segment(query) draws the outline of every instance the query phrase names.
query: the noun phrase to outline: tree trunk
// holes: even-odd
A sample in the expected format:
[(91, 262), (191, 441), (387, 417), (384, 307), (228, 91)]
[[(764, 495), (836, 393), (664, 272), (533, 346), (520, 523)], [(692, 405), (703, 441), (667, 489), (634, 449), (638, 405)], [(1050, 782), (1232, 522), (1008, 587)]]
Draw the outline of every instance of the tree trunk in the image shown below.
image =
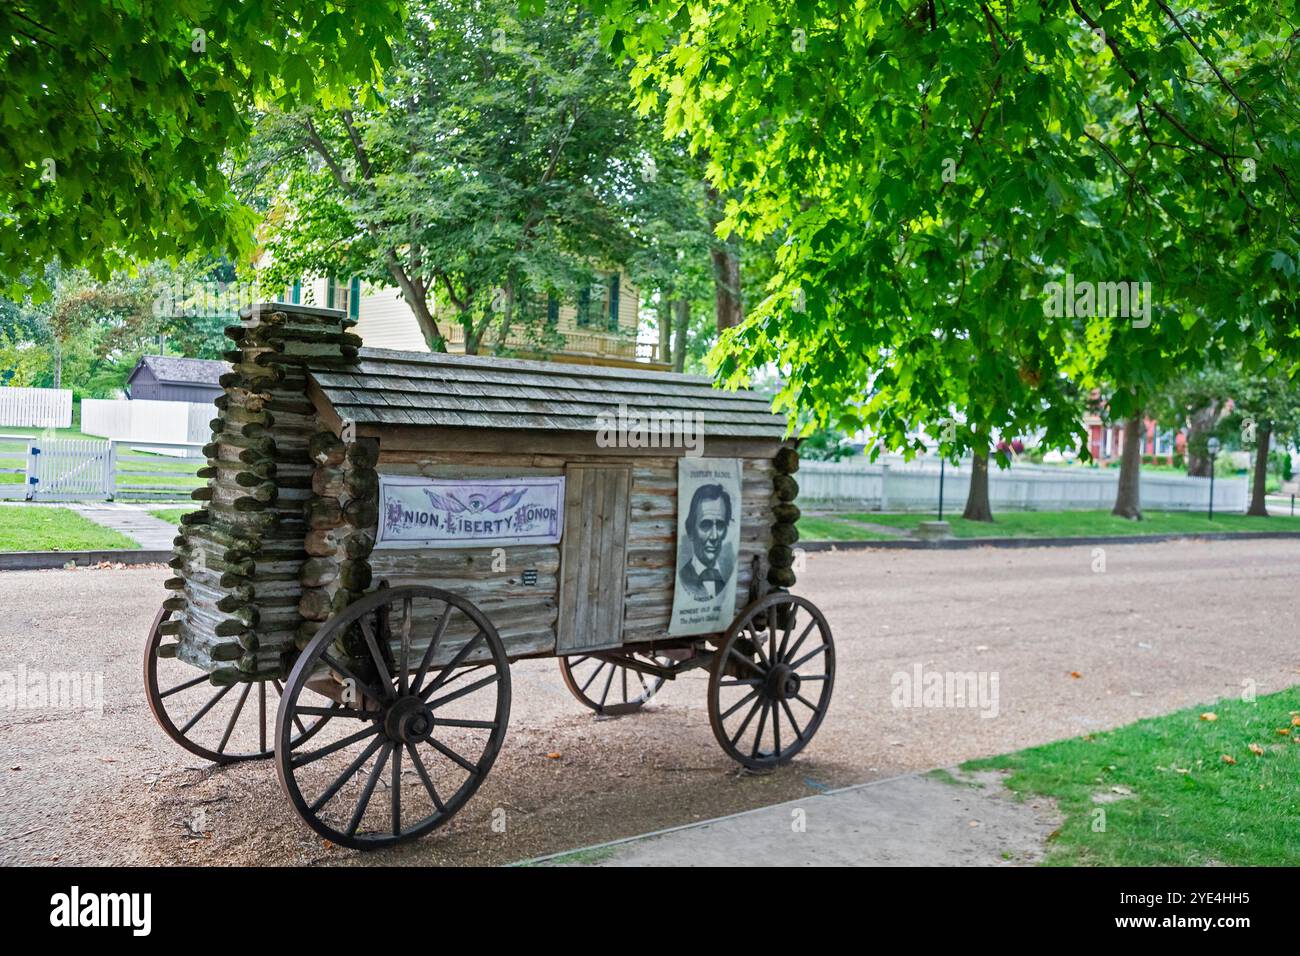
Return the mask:
[(1251, 501), (1247, 515), (1268, 517), (1266, 502), (1266, 489), (1270, 442), (1273, 423), (1266, 419), (1259, 422), (1256, 432), (1257, 441)]
[[(734, 249), (724, 245), (714, 245), (710, 251), (715, 283), (715, 309), (717, 329), (721, 331), (739, 324), (743, 318), (739, 257)], [(716, 227), (723, 217), (724, 203), (718, 190), (710, 183), (705, 181), (705, 193), (710, 205), (709, 214), (711, 226)], [(702, 159), (707, 165), (707, 155)]]
[(392, 251), (388, 250), (386, 254), (386, 264), (390, 273), (398, 284), (404, 299), (414, 314), (419, 330), (431, 352), (447, 352), (446, 342), (429, 307), (427, 292), (422, 280), (417, 284), (408, 274)]
[(684, 372), (687, 339), (690, 322), (690, 302), (686, 299), (675, 299), (672, 304), (675, 317), (675, 335), (673, 347), (673, 369), (677, 372)]
[(721, 331), (740, 324), (743, 318), (740, 284), (740, 269), (738, 257), (732, 250), (726, 247), (717, 247), (711, 251), (715, 281), (715, 305), (717, 328)]
[(1188, 417), (1188, 429), (1186, 449), (1187, 473), (1189, 477), (1201, 477), (1208, 478), (1210, 474), (1210, 458), (1204, 451), (1204, 442), (1201, 437), (1215, 430), (1221, 416), (1221, 408), (1218, 402), (1195, 411)]
[(989, 522), (993, 521), (989, 496), (989, 454), (986, 449), (982, 454), (972, 456), (972, 469), (969, 490), (962, 518), (974, 521)]
[(1140, 483), (1141, 446), (1144, 430), (1144, 422), (1140, 408), (1134, 416), (1125, 422), (1120, 472), (1116, 501), (1111, 514), (1135, 520), (1141, 520), (1140, 495)]
[(673, 359), (671, 340), (672, 328), (672, 309), (670, 301), (665, 291), (660, 291), (657, 308), (657, 319), (659, 335), (659, 360), (665, 364), (670, 364)]

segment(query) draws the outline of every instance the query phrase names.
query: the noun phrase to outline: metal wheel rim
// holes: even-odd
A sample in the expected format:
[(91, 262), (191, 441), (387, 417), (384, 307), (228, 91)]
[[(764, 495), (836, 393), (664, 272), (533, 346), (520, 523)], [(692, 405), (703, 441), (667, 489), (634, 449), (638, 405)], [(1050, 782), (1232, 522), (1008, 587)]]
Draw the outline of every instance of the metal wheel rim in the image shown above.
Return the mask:
[[(767, 770), (787, 763), (811, 741), (825, 716), (833, 691), (835, 664), (833, 639), (824, 615), (807, 598), (775, 591), (746, 608), (727, 631), (710, 668), (708, 715), (716, 738), (728, 756), (750, 769)], [(781, 676), (773, 665), (778, 661), (795, 665), (797, 696), (784, 697), (790, 682), (780, 680), (781, 691), (774, 691), (770, 682)], [(751, 659), (736, 647), (744, 639), (754, 644), (754, 618), (761, 618), (765, 624), (758, 650)], [(781, 606), (797, 616), (799, 608), (808, 614), (805, 621), (785, 627), (778, 620)], [(748, 687), (740, 702), (724, 698), (723, 689)], [(815, 701), (802, 691), (813, 683), (821, 686)], [(772, 744), (770, 750), (761, 749), (766, 732)], [(797, 711), (791, 701), (802, 703), (804, 709)], [(820, 645), (808, 646), (813, 639), (821, 639)], [(745, 677), (736, 676), (728, 671), (741, 671)]]
[[(169, 738), (190, 753), (220, 765), (270, 758), (274, 752), (274, 725), (268, 721), (278, 707), (280, 694), (277, 681), (247, 682), (239, 692), (236, 687), (214, 688), (210, 701), (213, 705), (228, 694), (237, 693), (236, 708), (228, 719), (226, 736), (228, 737), (243, 716), (258, 714), (262, 721), (262, 733), (259, 740), (260, 749), (252, 751), (228, 752), (220, 742), (216, 750), (202, 744), (186, 734), (206, 720), (207, 714), (200, 715), (191, 728), (188, 720), (179, 724), (167, 707), (166, 699), (190, 686), (200, 686), (208, 676), (195, 667), (194, 678), (174, 687), (163, 689), (159, 683), (157, 651), (162, 642), (161, 625), (175, 613), (161, 607), (155, 616), (145, 645), (143, 663), (143, 678), (147, 702), (157, 724)], [(301, 740), (309, 739), (320, 727), (319, 721), (300, 729)], [(267, 689), (268, 684), (275, 689), (276, 699), (272, 704)], [(255, 685), (257, 689), (258, 701), (249, 703)]]
[[(567, 688), (581, 703), (599, 715), (626, 713), (639, 709), (656, 695), (666, 681), (659, 675), (648, 675), (612, 661), (602, 660), (597, 655), (574, 655), (559, 658), (562, 677)], [(579, 668), (587, 661), (597, 661), (599, 665), (588, 674), (579, 672)], [(611, 690), (621, 699), (613, 701), (608, 700)], [(588, 690), (599, 694), (599, 700), (589, 695)], [(651, 657), (657, 664), (663, 659)], [(629, 690), (634, 692), (629, 698)]]
[[(381, 848), (421, 837), (447, 822), (478, 790), (494, 763), (504, 739), (511, 702), (509, 663), (503, 643), (493, 625), (471, 602), (440, 589), (428, 587), (384, 588), (367, 596), (327, 622), (300, 655), (287, 680), (277, 715), (275, 739), (277, 776), (296, 813), (320, 836), (338, 845), (364, 850)], [(480, 643), (489, 651), (489, 660), (482, 664), (450, 663), (444, 666), (429, 665), (427, 655), (416, 677), (402, 684), (401, 667), (393, 666), (386, 687), (395, 694), (379, 712), (341, 710), (338, 719), (350, 721), (350, 743), (320, 757), (314, 756), (335, 747), (336, 742), (305, 752), (288, 735), (304, 689), (320, 668), (359, 681), (367, 704), (384, 696), (383, 682), (358, 679), (331, 647), (353, 624), (383, 608), (402, 602), (405, 607), (403, 619), (409, 618), (410, 603), (418, 598), (443, 603), (448, 621), (454, 608), (476, 627), (478, 633), (456, 655), (476, 649)], [(398, 701), (410, 698), (395, 692), (402, 685), (413, 694), (425, 693), (434, 712), (446, 701), (467, 693), (465, 687), (437, 697), (436, 692), (463, 674), (484, 667), (490, 674), (467, 687), (491, 681), (496, 690), (491, 730), (480, 754), (464, 782), (444, 799), (438, 795), (420, 748), (390, 737), (387, 727)], [(418, 770), (418, 778), (431, 796), (436, 810), (407, 827), (402, 821), (402, 809), (409, 801), (392, 793), (404, 793), (400, 770), (407, 757)], [(335, 753), (356, 755), (344, 772), (310, 800), (302, 785), (303, 768)], [(353, 812), (350, 831), (339, 829), (320, 815), (345, 787), (364, 778), (366, 782)], [(392, 825), (386, 832), (359, 832), (359, 824), (371, 810), (371, 799), (381, 776), (387, 776)], [(366, 646), (384, 658), (374, 622)], [(461, 725), (454, 720), (437, 718), (434, 728)], [(435, 647), (446, 625), (440, 625), (430, 645)], [(403, 654), (411, 641), (403, 639)], [(447, 676), (459, 666), (460, 674)]]

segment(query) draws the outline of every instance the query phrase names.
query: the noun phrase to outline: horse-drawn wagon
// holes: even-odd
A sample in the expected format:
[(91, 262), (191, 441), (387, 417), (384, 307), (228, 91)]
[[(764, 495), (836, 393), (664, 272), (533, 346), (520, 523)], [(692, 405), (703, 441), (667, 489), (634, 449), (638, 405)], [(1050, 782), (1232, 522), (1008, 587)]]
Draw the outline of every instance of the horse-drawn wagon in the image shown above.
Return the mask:
[(630, 369), (364, 349), (339, 311), (276, 303), (254, 306), (227, 333), (235, 343), (207, 454), (201, 509), (183, 519), (165, 601), (147, 641), (144, 666), (149, 703), (162, 728), (185, 749), (219, 763), (274, 756), (280, 781), (298, 814), (323, 837), (364, 849), (419, 836), (446, 821), (479, 787), (501, 748), (511, 706), (510, 661), (554, 655), (572, 694), (600, 715), (633, 712), (681, 672), (707, 666), (710, 722), (726, 754), (756, 770), (785, 763), (807, 744), (825, 716), (835, 676), (832, 632), (810, 601), (793, 594), (798, 456), (780, 418), (754, 393), (716, 391), (705, 378)]

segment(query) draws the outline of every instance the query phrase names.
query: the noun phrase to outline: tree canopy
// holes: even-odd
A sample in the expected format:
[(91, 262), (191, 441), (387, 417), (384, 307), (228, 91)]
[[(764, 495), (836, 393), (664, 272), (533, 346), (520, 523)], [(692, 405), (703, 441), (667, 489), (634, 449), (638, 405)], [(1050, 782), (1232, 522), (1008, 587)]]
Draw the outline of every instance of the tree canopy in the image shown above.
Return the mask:
[[(719, 343), (715, 366), (732, 382), (771, 362), (787, 373), (779, 400), (787, 409), (812, 408), (815, 423), (870, 428), (887, 446), (906, 447), (909, 433), (955, 415), (962, 420), (944, 451), (987, 450), (990, 433), (1023, 434), (1041, 428), (1048, 446), (1079, 445), (1079, 392), (1068, 379), (1108, 383), (1117, 415), (1132, 413), (1165, 372), (1222, 347), (1240, 353), (1251, 367), (1277, 351), (1292, 365), (1297, 355), (1297, 133), (1294, 1), (1269, 6), (1222, 1), (1179, 12), (1161, 0), (1103, 7), (1082, 0), (956, 5), (859, 0), (806, 3), (741, 0), (722, 6), (691, 0), (590, 0), (602, 12), (613, 49), (628, 56), (643, 108), (662, 110), (667, 135), (687, 134), (694, 149), (710, 157), (709, 178), (733, 196), (721, 226), (751, 241), (784, 235), (766, 297)], [(1150, 282), (1149, 316), (1097, 307), (1097, 287)], [(1077, 280), (1095, 293), (1052, 315), (1048, 286)]]
[(251, 109), (261, 101), (287, 108), (337, 97), (350, 83), (370, 79), (391, 63), (387, 39), (401, 32), (400, 0), (189, 0), (183, 3), (87, 3), (76, 0), (8, 0), (0, 9), (0, 191), (0, 283), (15, 297), (30, 287), (43, 294), (42, 266), (57, 259), (67, 268), (84, 266), (99, 280), (132, 261), (185, 255), (195, 251), (239, 254), (250, 246), (253, 220), (232, 195), (228, 183), (229, 161), (251, 133)]

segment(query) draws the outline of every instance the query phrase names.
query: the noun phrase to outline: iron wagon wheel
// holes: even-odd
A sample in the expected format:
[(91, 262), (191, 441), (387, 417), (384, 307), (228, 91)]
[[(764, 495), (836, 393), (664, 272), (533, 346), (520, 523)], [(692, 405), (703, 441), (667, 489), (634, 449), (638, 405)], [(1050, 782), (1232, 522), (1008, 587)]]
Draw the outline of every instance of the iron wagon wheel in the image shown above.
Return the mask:
[(802, 750), (817, 731), (828, 709), (834, 683), (835, 663), (832, 634), (824, 615), (807, 599), (784, 592), (774, 592), (746, 607), (727, 631), (711, 664), (708, 705), (713, 732), (726, 754), (749, 769), (764, 770), (784, 764)]
[[(153, 621), (144, 649), (143, 674), (148, 705), (158, 724), (167, 736), (190, 753), (218, 764), (225, 764), (269, 758), (274, 752), (274, 716), (282, 691), (279, 680), (249, 682), (217, 688), (209, 682), (207, 674), (174, 659), (158, 657), (162, 639), (161, 626), (172, 614), (165, 608), (160, 608)], [(301, 740), (308, 739), (318, 731), (326, 718), (317, 718), (294, 727)]]
[[(601, 716), (613, 716), (636, 712), (655, 695), (665, 682), (665, 677), (643, 672), (609, 657), (596, 654), (560, 657), (559, 663), (563, 679), (570, 692), (583, 704)], [(634, 651), (631, 655), (660, 668), (669, 663), (668, 659)]]
[[(509, 662), (498, 632), (478, 608), (466, 599), (434, 587), (380, 588), (329, 620), (304, 649), (289, 676), (278, 713), (275, 736), (277, 776), (296, 811), (312, 829), (329, 841), (356, 849), (373, 849), (417, 838), (446, 822), (480, 788), (504, 741), (511, 700)], [(319, 714), (334, 718), (309, 749), (299, 745), (290, 734), (295, 721)]]

